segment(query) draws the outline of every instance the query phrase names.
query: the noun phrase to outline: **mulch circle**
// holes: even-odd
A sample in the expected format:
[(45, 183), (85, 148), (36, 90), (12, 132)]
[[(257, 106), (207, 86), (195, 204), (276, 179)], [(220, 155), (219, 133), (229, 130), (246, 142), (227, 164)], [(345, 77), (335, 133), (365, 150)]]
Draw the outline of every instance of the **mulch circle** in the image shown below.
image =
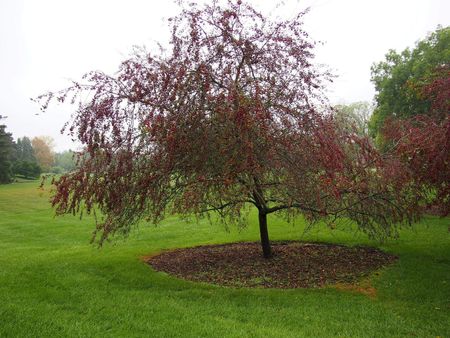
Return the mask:
[(286, 288), (315, 288), (337, 283), (354, 283), (382, 267), (394, 262), (397, 257), (374, 248), (368, 247), (348, 247), (339, 245), (307, 243), (290, 241), (288, 242), (272, 242), (272, 248), (274, 255), (272, 259), (263, 259), (260, 243), (237, 243), (194, 247), (163, 252), (146, 260), (156, 271), (162, 271), (186, 280), (235, 287)]

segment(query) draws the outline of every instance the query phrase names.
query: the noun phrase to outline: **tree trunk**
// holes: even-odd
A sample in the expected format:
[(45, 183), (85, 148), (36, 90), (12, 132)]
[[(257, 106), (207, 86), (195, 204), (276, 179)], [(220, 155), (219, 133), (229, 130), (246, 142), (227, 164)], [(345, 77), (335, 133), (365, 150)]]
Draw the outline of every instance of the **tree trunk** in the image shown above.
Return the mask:
[(259, 223), (261, 242), (263, 253), (264, 258), (271, 258), (272, 256), (272, 252), (269, 237), (267, 225), (267, 214), (261, 211), (259, 211)]

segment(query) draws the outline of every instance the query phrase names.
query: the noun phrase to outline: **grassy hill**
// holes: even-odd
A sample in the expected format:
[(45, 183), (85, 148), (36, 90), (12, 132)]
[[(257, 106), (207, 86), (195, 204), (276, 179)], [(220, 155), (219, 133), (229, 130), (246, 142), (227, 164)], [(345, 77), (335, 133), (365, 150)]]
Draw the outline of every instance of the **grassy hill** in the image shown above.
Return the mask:
[(381, 245), (354, 231), (332, 230), (320, 226), (306, 233), (301, 220), (294, 226), (274, 217), (269, 219), (269, 229), (272, 239), (299, 239), (305, 241), (323, 241), (353, 245), (362, 244), (375, 246), (400, 256), (396, 264), (371, 277), (371, 284), (378, 290), (375, 299), (356, 292), (338, 290), (334, 288), (285, 290), (251, 289), (236, 289), (186, 282), (152, 270), (140, 257), (165, 249), (198, 245), (258, 239), (256, 219), (252, 218), (248, 228), (240, 231), (231, 228), (229, 233), (220, 225), (211, 225), (207, 221), (187, 223), (174, 217), (166, 220), (160, 227), (143, 225), (126, 240), (117, 239), (100, 249), (89, 244), (94, 221), (89, 217), (83, 218), (68, 216), (54, 218), (48, 202), (48, 191), (40, 191), (36, 181), (0, 186), (0, 337), (104, 337), (212, 337), (425, 337), (450, 337), (450, 220), (428, 217), (411, 229), (402, 230), (400, 240), (391, 240)]

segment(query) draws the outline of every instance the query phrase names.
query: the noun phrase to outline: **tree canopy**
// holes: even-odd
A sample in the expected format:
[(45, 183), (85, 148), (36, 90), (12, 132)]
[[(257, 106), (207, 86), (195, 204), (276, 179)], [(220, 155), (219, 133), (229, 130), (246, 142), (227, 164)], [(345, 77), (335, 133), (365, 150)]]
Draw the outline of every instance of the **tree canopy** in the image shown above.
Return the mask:
[(368, 135), (369, 131), (368, 129), (369, 123), (370, 118), (373, 112), (374, 107), (371, 103), (364, 101), (360, 101), (347, 104), (340, 104), (333, 107), (335, 111), (335, 118), (342, 128), (348, 128), (348, 129), (356, 132), (360, 135)]
[(59, 153), (55, 153), (55, 165), (60, 168), (65, 172), (69, 172), (75, 169), (76, 167), (76, 153), (71, 150), (67, 150)]
[(415, 186), (416, 198), (421, 200), (423, 205), (430, 205), (437, 207), (442, 215), (450, 214), (450, 66), (450, 27), (439, 28), (425, 39), (417, 43), (414, 49), (406, 49), (400, 54), (391, 50), (386, 56), (386, 60), (372, 66), (372, 80), (375, 84), (377, 92), (376, 99), (376, 107), (370, 122), (370, 131), (376, 138), (378, 146), (385, 152), (390, 152), (400, 160), (410, 174), (411, 180), (410, 185)]
[(33, 148), (31, 140), (27, 137), (25, 136), (17, 139), (16, 146), (16, 156), (18, 161), (36, 162), (35, 152)]
[[(391, 49), (385, 56), (385, 60), (374, 64), (372, 68), (372, 81), (375, 85), (376, 95), (376, 106), (370, 122), (370, 129), (372, 136), (381, 137), (381, 130), (387, 117), (398, 118), (406, 118), (411, 116), (428, 114), (431, 110), (431, 98), (423, 95), (421, 88), (441, 71), (442, 66), (448, 68), (450, 64), (450, 27), (439, 28), (424, 39), (418, 42), (414, 49), (406, 48), (401, 54)], [(381, 138), (377, 142), (382, 143)]]
[(41, 172), (41, 168), (38, 164), (35, 156), (35, 152), (33, 148), (31, 140), (25, 136), (21, 138), (18, 138), (15, 147), (15, 157), (13, 165), (13, 173), (28, 179), (37, 178), (39, 177)]
[(45, 136), (39, 137), (33, 137), (32, 144), (33, 148), (35, 157), (37, 162), (44, 172), (49, 172), (54, 163), (53, 140), (51, 137)]
[(41, 96), (44, 108), (53, 97), (61, 101), (70, 100), (78, 105), (67, 131), (79, 139), (86, 151), (75, 171), (65, 174), (58, 180), (52, 202), (59, 214), (100, 209), (105, 218), (98, 221), (95, 235), (101, 243), (111, 235), (128, 233), (130, 229), (144, 219), (157, 223), (168, 214), (201, 216), (213, 212), (218, 213), (224, 222), (244, 224), (249, 207), (254, 206), (258, 211), (262, 247), (265, 258), (272, 256), (266, 216), (274, 211), (290, 219), (301, 213), (312, 223), (322, 219), (332, 226), (337, 217), (349, 218), (370, 235), (383, 237), (394, 234), (396, 225), (413, 221), (418, 212), (398, 161), (381, 157), (368, 138), (340, 127), (331, 114), (321, 90), (329, 77), (313, 65), (314, 44), (303, 29), (303, 11), (289, 21), (267, 18), (243, 1), (211, 1), (201, 7), (193, 4), (183, 8), (181, 14), (169, 20), (171, 31), (170, 48), (159, 53), (138, 52), (123, 62), (114, 77), (101, 72), (90, 72), (79, 82), (62, 91)]
[(388, 119), (382, 130), (383, 138), (391, 143), (393, 152), (407, 167), (413, 178), (412, 184), (417, 186), (417, 198), (421, 197), (424, 203), (436, 207), (442, 215), (448, 215), (450, 211), (450, 65), (442, 65), (428, 81), (423, 83), (418, 89), (421, 96), (430, 103), (429, 110), (423, 115), (417, 115), (407, 119)]

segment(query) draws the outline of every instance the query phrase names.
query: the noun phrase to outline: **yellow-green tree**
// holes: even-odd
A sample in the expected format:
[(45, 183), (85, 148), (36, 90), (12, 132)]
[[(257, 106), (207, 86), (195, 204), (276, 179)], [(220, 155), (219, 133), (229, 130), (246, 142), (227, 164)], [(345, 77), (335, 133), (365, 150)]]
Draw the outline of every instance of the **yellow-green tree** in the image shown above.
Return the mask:
[(54, 163), (54, 151), (53, 153), (54, 142), (52, 138), (47, 136), (41, 136), (33, 138), (32, 143), (36, 159), (43, 172), (49, 172)]

